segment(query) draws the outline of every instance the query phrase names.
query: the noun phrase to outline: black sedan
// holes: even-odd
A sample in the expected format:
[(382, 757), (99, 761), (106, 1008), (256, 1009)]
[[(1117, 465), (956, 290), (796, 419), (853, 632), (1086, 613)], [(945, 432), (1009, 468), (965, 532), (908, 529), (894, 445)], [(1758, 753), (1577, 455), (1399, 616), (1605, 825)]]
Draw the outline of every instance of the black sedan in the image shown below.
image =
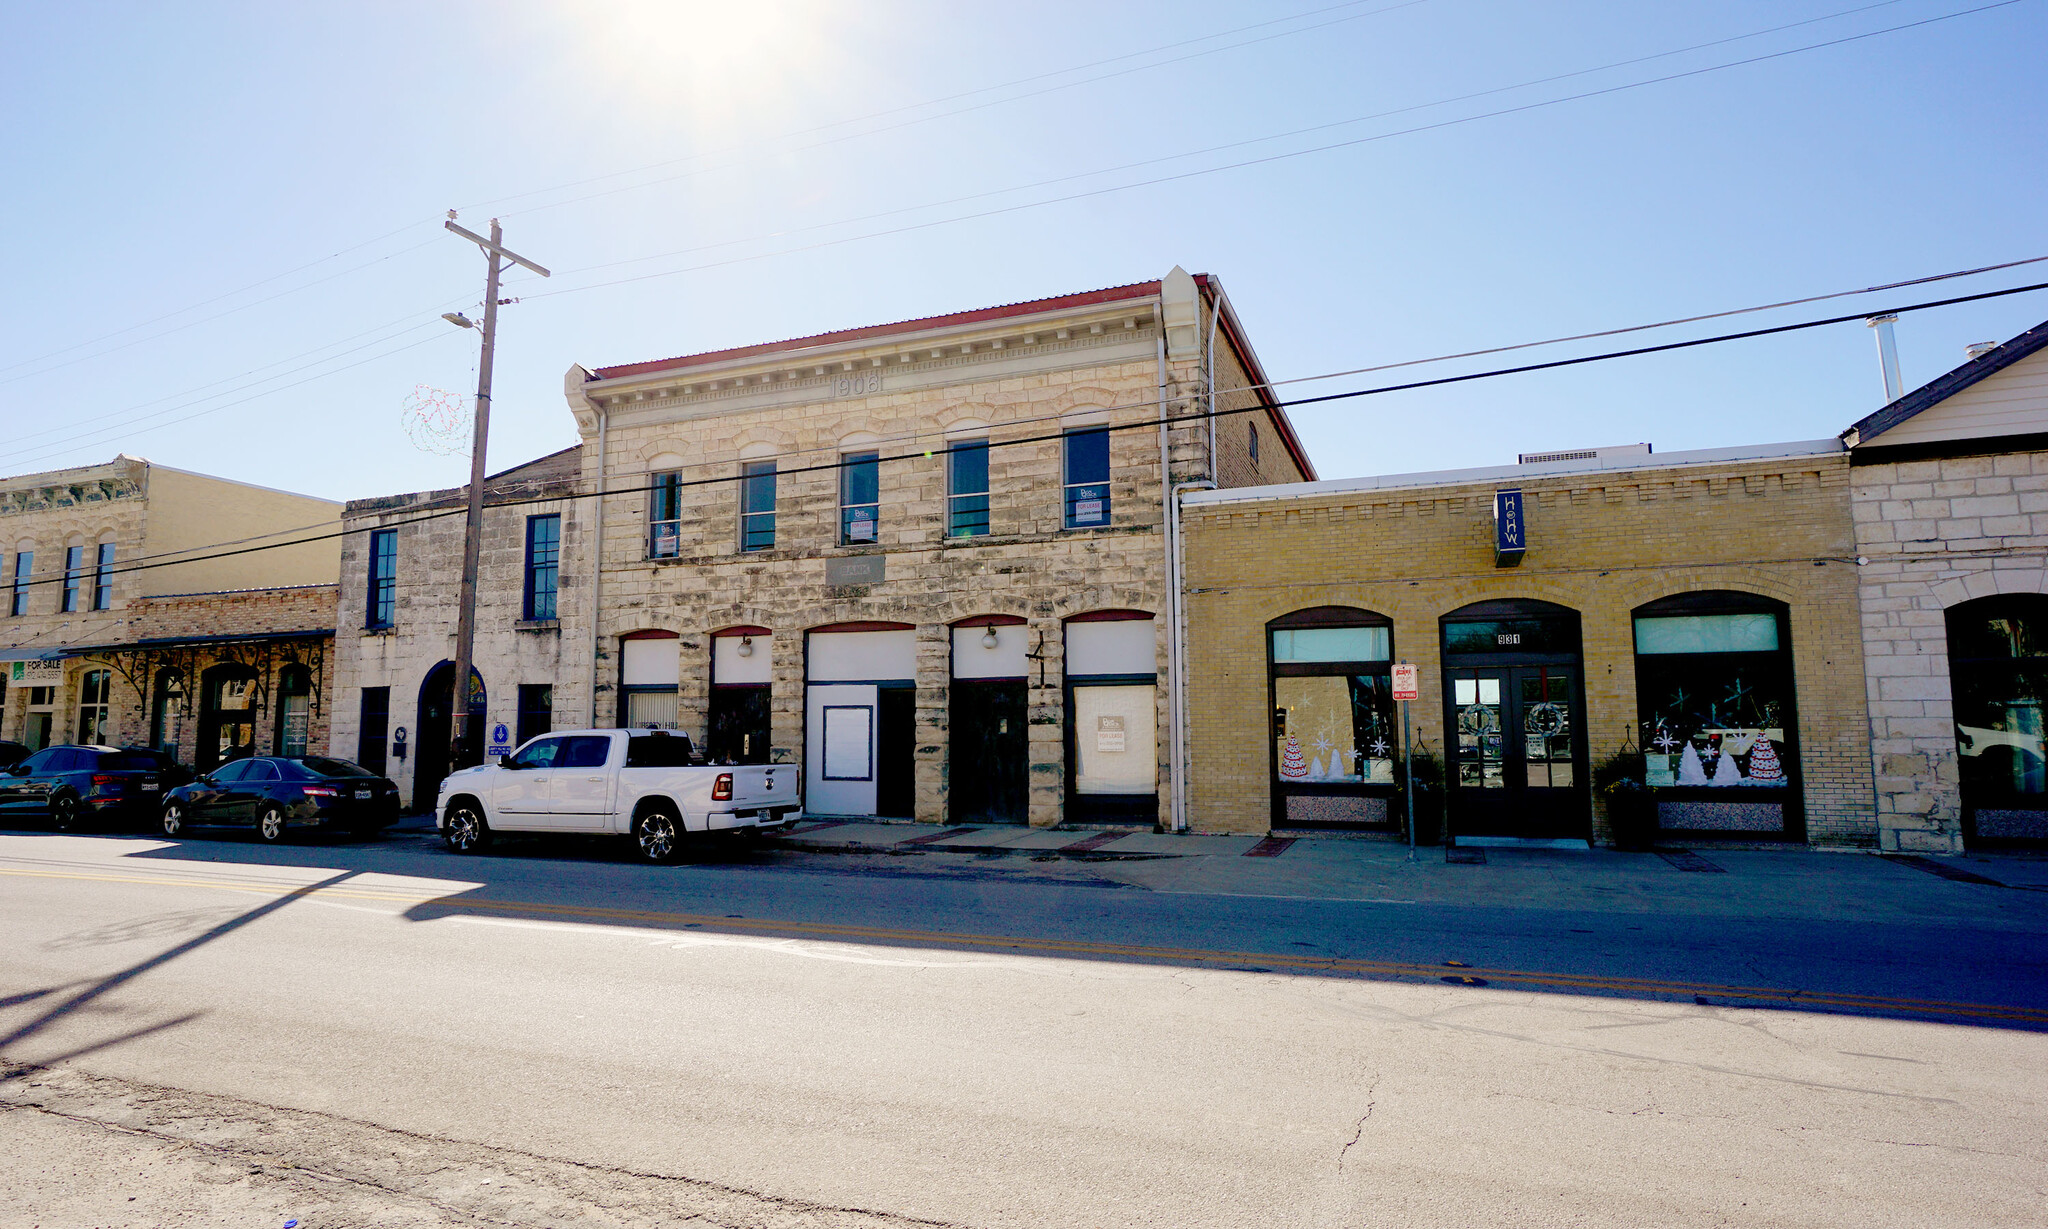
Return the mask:
[(348, 761), (318, 756), (245, 758), (229, 762), (194, 781), (166, 793), (161, 812), (161, 831), (168, 837), (182, 836), (188, 828), (203, 826), (253, 827), (260, 839), (270, 844), (284, 840), (289, 828), (314, 828), (365, 836), (383, 829), (399, 816), (399, 794), (395, 783)]
[(0, 812), (45, 812), (58, 831), (69, 831), (87, 822), (105, 825), (114, 821), (137, 821), (146, 824), (164, 796), (162, 764), (157, 757), (99, 745), (65, 745), (43, 748), (0, 773)]

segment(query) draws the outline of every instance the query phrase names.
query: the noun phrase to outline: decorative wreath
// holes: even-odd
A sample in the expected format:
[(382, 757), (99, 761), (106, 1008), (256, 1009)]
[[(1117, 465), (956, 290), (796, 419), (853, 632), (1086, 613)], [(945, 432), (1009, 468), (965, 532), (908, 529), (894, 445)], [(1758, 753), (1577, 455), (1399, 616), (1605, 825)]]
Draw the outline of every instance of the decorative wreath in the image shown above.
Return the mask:
[(1566, 715), (1561, 705), (1555, 702), (1543, 701), (1530, 706), (1524, 713), (1524, 733), (1548, 736), (1560, 733), (1566, 726)]
[(1466, 734), (1479, 735), (1497, 732), (1499, 728), (1499, 715), (1497, 709), (1491, 706), (1480, 704), (1472, 704), (1459, 711), (1458, 722), (1460, 731)]

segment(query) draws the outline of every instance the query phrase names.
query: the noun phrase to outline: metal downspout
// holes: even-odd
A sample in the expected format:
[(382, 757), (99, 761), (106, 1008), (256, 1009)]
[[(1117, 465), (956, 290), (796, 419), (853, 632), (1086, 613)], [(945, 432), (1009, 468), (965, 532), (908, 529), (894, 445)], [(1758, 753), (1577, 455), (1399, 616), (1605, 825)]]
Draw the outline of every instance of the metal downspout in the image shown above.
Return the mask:
[(607, 457), (608, 413), (593, 400), (592, 407), (598, 415), (598, 452), (590, 553), (590, 633), (588, 661), (591, 670), (589, 700), (589, 728), (597, 728), (598, 655), (600, 640), (601, 574)]
[(1171, 561), (1176, 557), (1177, 513), (1173, 496), (1167, 402), (1167, 360), (1163, 324), (1156, 342), (1156, 405), (1159, 427), (1164, 545), (1169, 562), (1167, 626), (1169, 658), (1169, 751), (1170, 831), (1180, 832), (1186, 828), (1181, 691), (1181, 643), (1178, 613), (1178, 574)]
[[(1187, 779), (1187, 707), (1185, 683), (1186, 668), (1183, 541), (1180, 523), (1180, 495), (1187, 490), (1215, 489), (1216, 484), (1206, 479), (1173, 485), (1169, 493), (1170, 519), (1173, 529), (1170, 538), (1169, 626), (1172, 676), (1170, 715), (1173, 739), (1173, 755), (1179, 786), (1184, 787)], [(1184, 788), (1175, 788), (1175, 831), (1186, 831), (1189, 826)]]

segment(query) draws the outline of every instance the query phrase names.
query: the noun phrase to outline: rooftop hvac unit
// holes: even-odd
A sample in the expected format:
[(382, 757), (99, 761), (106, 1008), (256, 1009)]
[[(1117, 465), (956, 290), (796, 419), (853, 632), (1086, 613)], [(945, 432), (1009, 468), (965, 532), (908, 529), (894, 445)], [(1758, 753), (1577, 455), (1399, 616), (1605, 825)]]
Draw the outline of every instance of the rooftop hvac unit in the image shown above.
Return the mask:
[(1591, 461), (1651, 455), (1653, 450), (1648, 443), (1518, 454), (1518, 463), (1523, 465), (1564, 462)]

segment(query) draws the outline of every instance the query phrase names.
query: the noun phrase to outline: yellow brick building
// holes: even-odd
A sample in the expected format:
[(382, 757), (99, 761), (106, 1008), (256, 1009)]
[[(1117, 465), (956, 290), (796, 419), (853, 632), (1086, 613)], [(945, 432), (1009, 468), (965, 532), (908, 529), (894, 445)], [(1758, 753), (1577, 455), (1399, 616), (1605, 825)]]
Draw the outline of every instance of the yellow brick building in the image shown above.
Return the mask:
[[(1392, 701), (1392, 665), (1415, 664), (1421, 693), (1411, 706), (1415, 751), (1445, 779), (1421, 811), (1425, 836), (1446, 816), (1457, 839), (1614, 840), (1608, 796), (1592, 787), (1597, 768), (1651, 785), (1662, 839), (1876, 844), (1848, 454), (1832, 441), (1672, 454), (1606, 449), (1528, 465), (1191, 493), (1183, 504), (1190, 655), (1191, 826), (1198, 831), (1245, 833), (1319, 828), (1402, 835), (1400, 707)], [(1503, 552), (1502, 517), (1520, 515), (1526, 552)]]

